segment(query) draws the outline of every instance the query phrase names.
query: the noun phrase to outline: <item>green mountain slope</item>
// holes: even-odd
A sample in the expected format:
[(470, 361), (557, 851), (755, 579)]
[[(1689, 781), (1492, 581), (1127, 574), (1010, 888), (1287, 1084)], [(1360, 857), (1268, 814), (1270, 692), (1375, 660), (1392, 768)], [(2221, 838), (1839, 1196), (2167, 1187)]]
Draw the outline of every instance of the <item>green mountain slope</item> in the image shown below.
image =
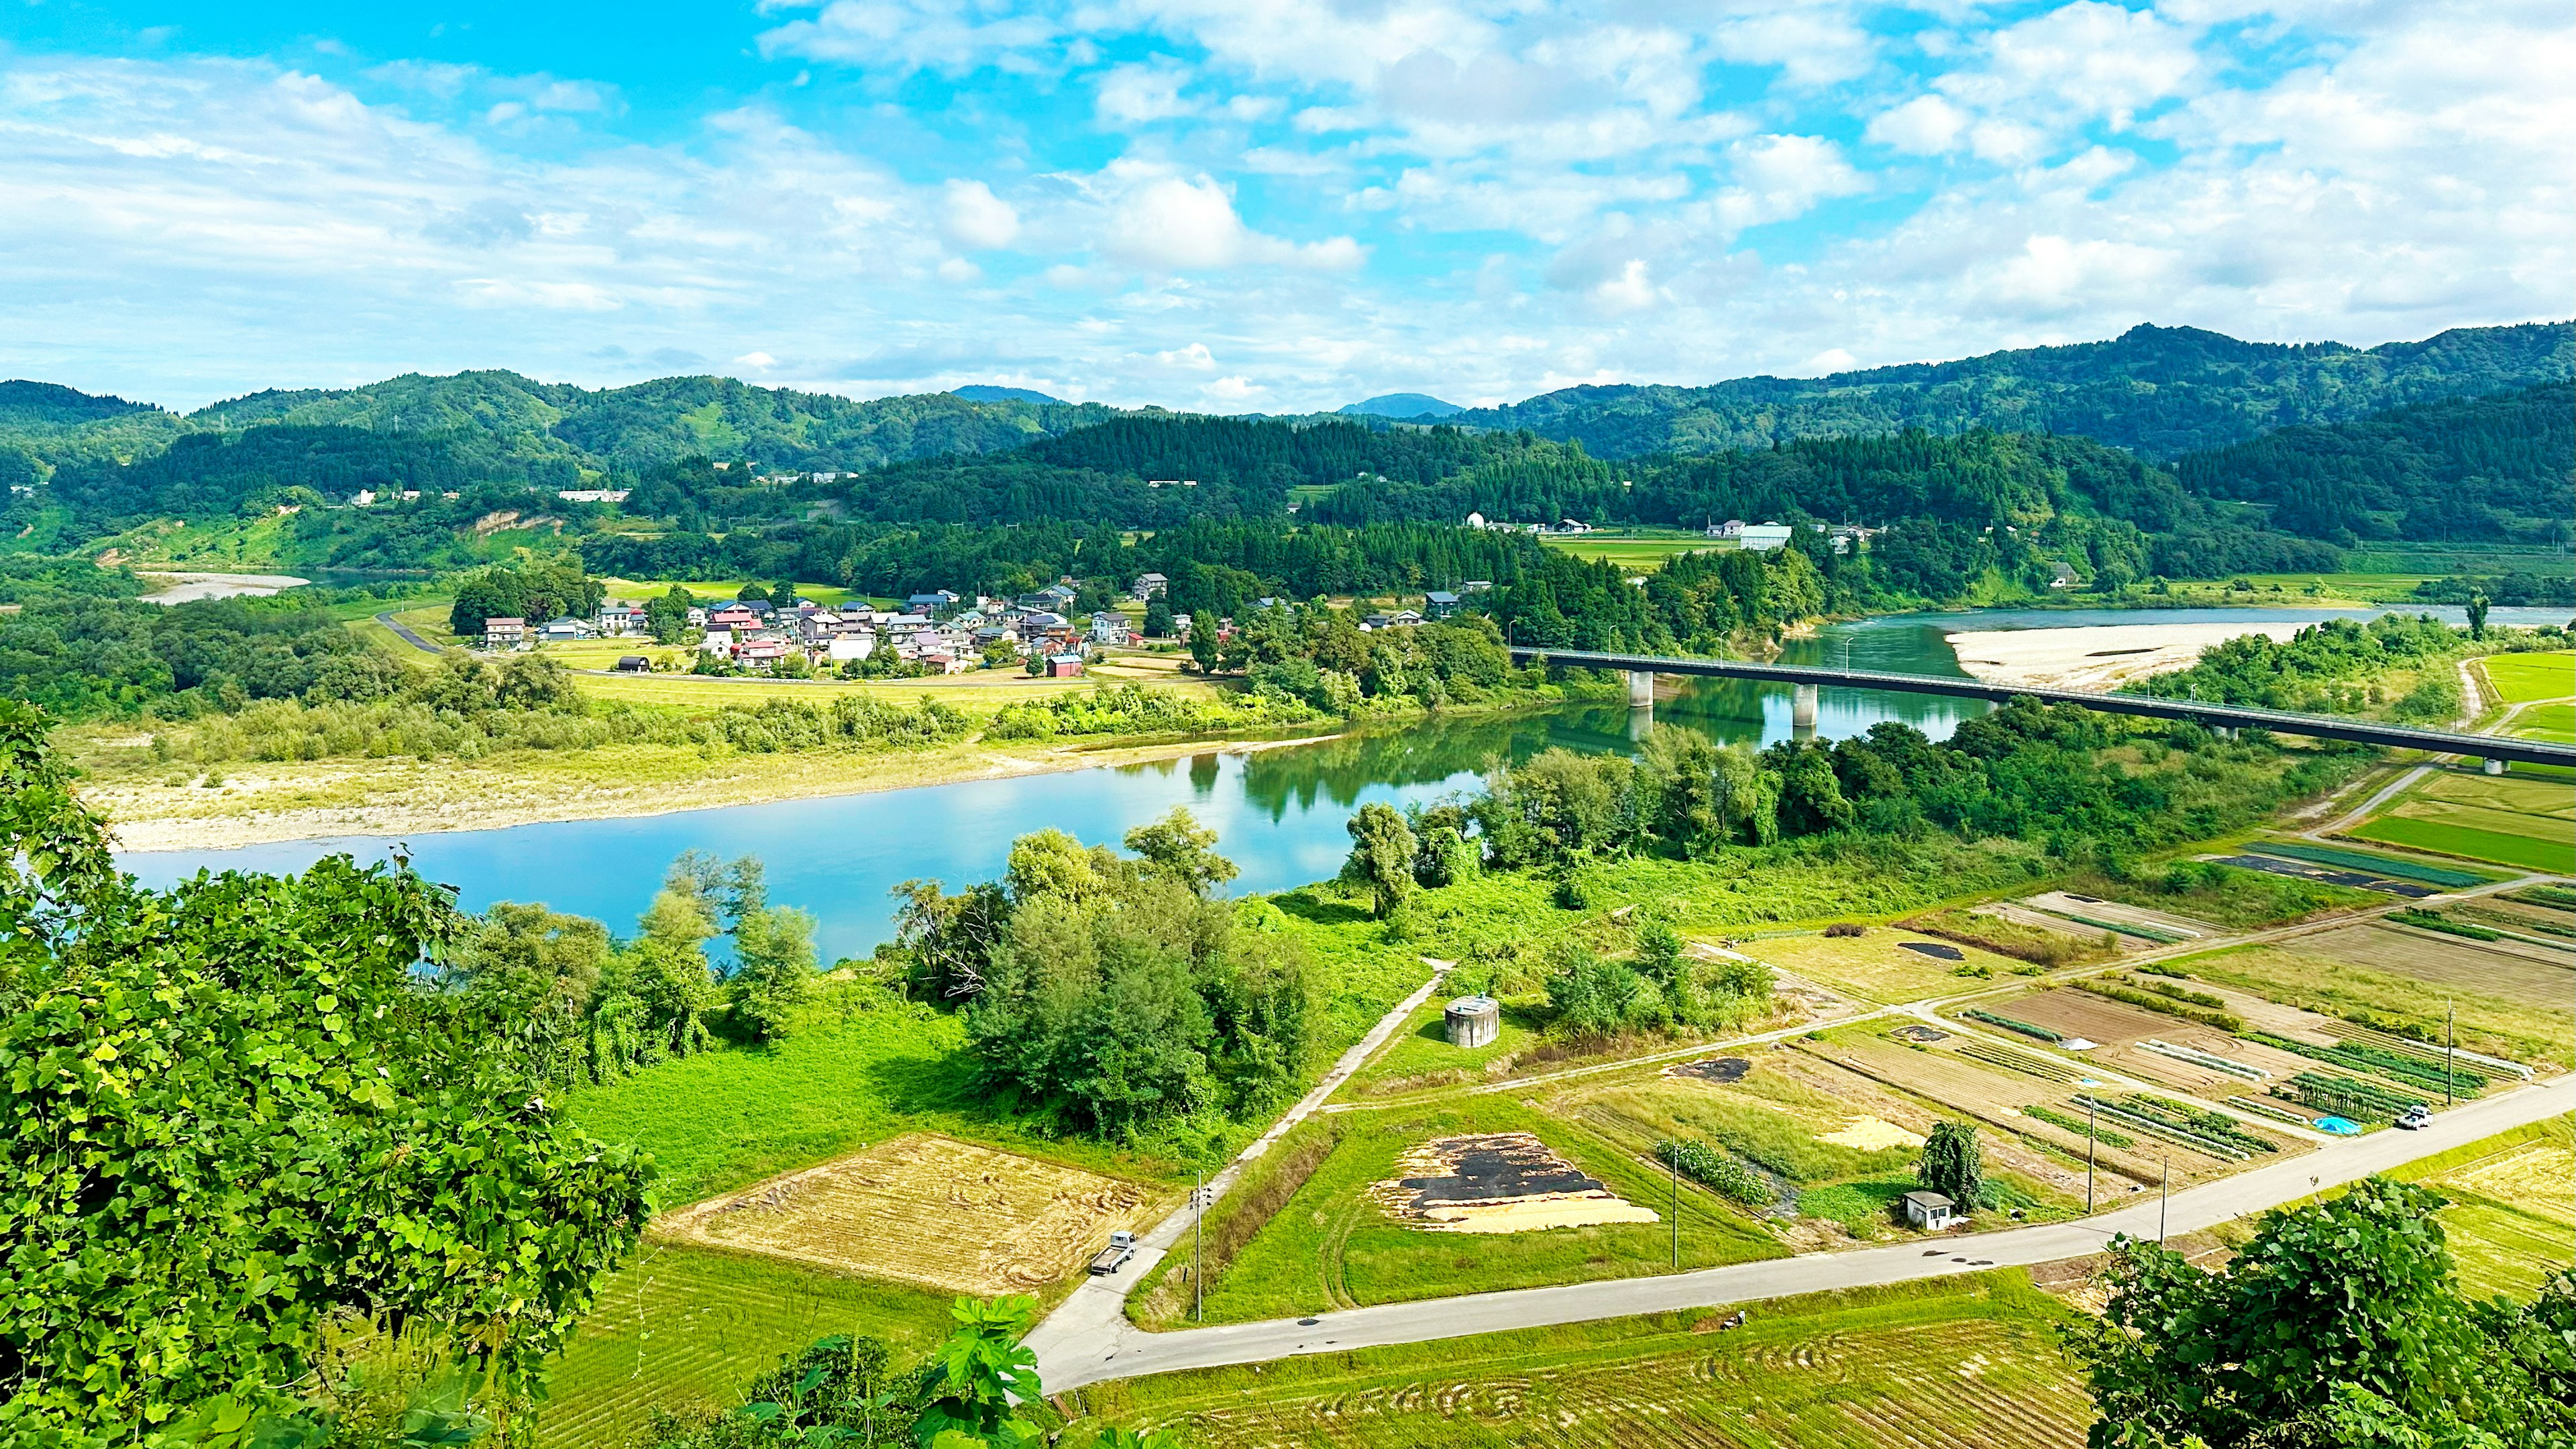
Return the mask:
[(2449, 330), (2429, 339), (2362, 350), (2334, 343), (2292, 345), (2243, 342), (2200, 329), (2139, 326), (2111, 341), (1996, 353), (1962, 361), (1881, 368), (1813, 379), (1745, 378), (1704, 387), (1590, 386), (1563, 390), (1504, 407), (1463, 412), (1449, 421), (1482, 427), (1525, 428), (1551, 438), (1577, 440), (1596, 455), (1614, 458), (1759, 447), (1797, 437), (1885, 434), (1912, 427), (1949, 434), (1976, 428), (2083, 435), (2159, 458), (2231, 444), (2281, 426), (2349, 421), (2392, 407), (2523, 387), (2576, 376), (2576, 322)]
[(2231, 447), (2186, 455), (2175, 464), (2182, 487), (2201, 496), (2258, 503), (2268, 508), (2274, 527), (2347, 545), (2363, 540), (2430, 539), (2484, 542), (2566, 543), (2571, 530), (2571, 483), (2576, 481), (2576, 384), (2561, 382), (2485, 398), (2457, 399), (2394, 410), (2356, 422), (2291, 426)]

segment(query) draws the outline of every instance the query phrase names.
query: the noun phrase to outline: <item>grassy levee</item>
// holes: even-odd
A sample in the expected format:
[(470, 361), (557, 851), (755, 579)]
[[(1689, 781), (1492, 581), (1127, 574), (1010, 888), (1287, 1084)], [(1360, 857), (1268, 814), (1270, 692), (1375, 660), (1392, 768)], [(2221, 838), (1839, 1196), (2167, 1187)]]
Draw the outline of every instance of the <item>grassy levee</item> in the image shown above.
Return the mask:
[(749, 1381), (786, 1353), (831, 1333), (866, 1334), (886, 1340), (899, 1362), (911, 1362), (934, 1346), (950, 1327), (947, 1295), (690, 1246), (649, 1243), (601, 1285), (597, 1304), (554, 1363), (548, 1401), (537, 1416), (540, 1449), (625, 1449), (655, 1412), (731, 1406)]
[(2517, 736), (2555, 742), (2576, 744), (2576, 704), (2545, 704), (2526, 709), (2517, 717), (2509, 732)]
[[(1329, 1155), (1208, 1284), (1206, 1315), (1210, 1323), (1254, 1321), (1357, 1305), (1435, 1298), (1480, 1291), (1669, 1272), (1671, 1188), (1664, 1175), (1585, 1128), (1497, 1095), (1454, 1102), (1346, 1114), (1335, 1124), (1338, 1140)], [(1528, 1132), (1623, 1198), (1658, 1213), (1657, 1221), (1484, 1234), (1432, 1230), (1393, 1219), (1369, 1195), (1370, 1187), (1398, 1176), (1397, 1159), (1408, 1148), (1451, 1135)], [(1743, 1214), (1685, 1181), (1681, 1194), (1682, 1267), (1703, 1267), (1784, 1255), (1786, 1250)]]
[(2576, 1265), (2576, 1181), (2569, 1172), (2576, 1164), (2576, 1115), (2527, 1125), (2408, 1165), (2391, 1175), (2434, 1187), (2452, 1200), (2440, 1213), (2463, 1290), (2479, 1295), (2500, 1294), (2527, 1302), (2551, 1272)]
[(1801, 1449), (2077, 1449), (2094, 1415), (2090, 1395), (2056, 1342), (2072, 1311), (2033, 1287), (2024, 1270), (2000, 1270), (1960, 1279), (1760, 1303), (1742, 1327), (1717, 1333), (1721, 1310), (1662, 1314), (1287, 1359), (1263, 1365), (1187, 1372), (1099, 1385), (1069, 1397), (1078, 1411), (1137, 1424), (1175, 1427), (1191, 1442), (1215, 1447), (1308, 1445), (1313, 1449), (1487, 1449), (1491, 1446), (1614, 1446), (1618, 1449), (1701, 1449), (1714, 1445)]

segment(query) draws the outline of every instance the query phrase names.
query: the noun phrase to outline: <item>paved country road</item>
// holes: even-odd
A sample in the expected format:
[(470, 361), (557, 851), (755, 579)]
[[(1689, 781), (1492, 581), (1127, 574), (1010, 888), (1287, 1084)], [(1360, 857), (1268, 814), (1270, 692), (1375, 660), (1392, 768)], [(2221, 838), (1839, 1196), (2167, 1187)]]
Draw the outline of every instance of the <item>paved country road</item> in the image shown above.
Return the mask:
[(423, 638), (406, 625), (399, 622), (391, 612), (382, 612), (373, 616), (377, 622), (414, 647), (422, 651), (434, 654), (442, 652), (439, 647)]
[[(2024, 1266), (2095, 1254), (2116, 1234), (2153, 1238), (2159, 1231), (2159, 1201), (2144, 1193), (2121, 1208), (2076, 1221), (1849, 1252), (1805, 1255), (1662, 1276), (1499, 1292), (1325, 1313), (1310, 1320), (1283, 1320), (1150, 1334), (1125, 1321), (1085, 1313), (1078, 1332), (1058, 1332), (1062, 1310), (1030, 1338), (1047, 1391), (1059, 1392), (1106, 1380), (1680, 1309), (1734, 1304), (1815, 1291), (1874, 1286), (1970, 1272), (1997, 1265)], [(2411, 1133), (2393, 1130), (2331, 1143), (2307, 1155), (2176, 1193), (2164, 1229), (2179, 1235), (2259, 1212), (2508, 1130), (2576, 1110), (2576, 1073), (2443, 1112), (2429, 1129)]]

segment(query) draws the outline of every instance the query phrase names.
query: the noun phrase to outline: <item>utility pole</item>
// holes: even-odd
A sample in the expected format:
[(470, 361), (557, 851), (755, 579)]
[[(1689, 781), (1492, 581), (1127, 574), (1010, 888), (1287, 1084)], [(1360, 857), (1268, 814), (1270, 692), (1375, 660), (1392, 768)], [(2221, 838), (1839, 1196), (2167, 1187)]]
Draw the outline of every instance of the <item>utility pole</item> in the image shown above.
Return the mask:
[(2446, 1000), (2446, 1110), (2455, 1104), (2453, 1092), (2456, 1070), (2456, 1001)]
[(2088, 1111), (2087, 1196), (2087, 1216), (2095, 1211), (2095, 1174), (2097, 1102), (2089, 1091), (2086, 1096)]
[(2159, 1227), (2159, 1246), (2163, 1245), (2166, 1239), (2170, 1196), (2170, 1147), (2165, 1150), (2160, 1202)]
[(1206, 1203), (1205, 1173), (1203, 1168), (1199, 1171), (1192, 1198), (1194, 1207), (1193, 1224), (1194, 1241), (1192, 1278), (1194, 1291), (1194, 1322), (1203, 1322), (1204, 1300), (1203, 1255), (1203, 1220)]

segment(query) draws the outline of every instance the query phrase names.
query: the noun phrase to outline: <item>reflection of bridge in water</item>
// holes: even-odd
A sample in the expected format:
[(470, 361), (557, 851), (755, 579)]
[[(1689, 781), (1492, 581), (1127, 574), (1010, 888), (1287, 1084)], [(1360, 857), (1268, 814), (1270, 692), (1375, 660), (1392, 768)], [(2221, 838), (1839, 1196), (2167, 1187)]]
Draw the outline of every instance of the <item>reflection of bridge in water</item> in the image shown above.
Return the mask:
[(2093, 710), (2170, 720), (2186, 720), (2222, 730), (2257, 728), (2326, 739), (2483, 758), (2490, 773), (2500, 773), (2507, 763), (2576, 766), (2576, 746), (2497, 736), (2474, 735), (2199, 701), (1996, 684), (1974, 679), (1734, 660), (1634, 655), (1512, 646), (1514, 659), (1628, 673), (1634, 727), (1642, 730), (1651, 719), (1656, 674), (1742, 679), (1794, 685), (1793, 726), (1802, 737), (1814, 733), (1819, 690), (1825, 686), (1948, 696), (2000, 703), (2026, 696), (2045, 704), (2071, 704)]

